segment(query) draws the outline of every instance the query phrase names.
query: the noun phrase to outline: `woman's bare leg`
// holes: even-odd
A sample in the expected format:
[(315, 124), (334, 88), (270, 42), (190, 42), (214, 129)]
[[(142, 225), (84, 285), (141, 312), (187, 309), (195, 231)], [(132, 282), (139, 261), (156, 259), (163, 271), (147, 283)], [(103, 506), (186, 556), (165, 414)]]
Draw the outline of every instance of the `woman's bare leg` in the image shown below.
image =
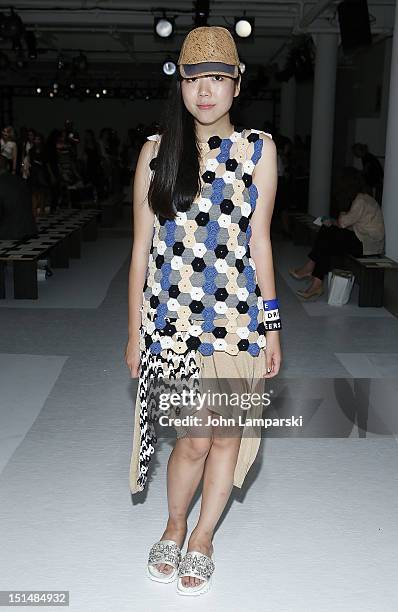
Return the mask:
[(312, 274), (313, 271), (315, 266), (315, 262), (313, 260), (309, 259), (308, 260), (301, 268), (296, 269), (296, 273), (301, 276), (302, 275), (303, 276), (308, 274)]
[[(242, 430), (237, 428), (231, 433), (232, 427), (228, 436), (218, 434), (219, 427), (215, 426), (214, 431), (213, 441), (205, 463), (201, 508), (198, 522), (190, 536), (187, 551), (196, 550), (210, 557), (213, 550), (212, 541), (214, 530), (230, 496), (233, 486), (234, 473), (239, 452)], [(203, 581), (193, 577), (182, 577), (182, 584), (187, 587), (199, 585)]]
[[(171, 539), (181, 546), (185, 538), (187, 527), (187, 512), (190, 504), (203, 475), (205, 462), (212, 442), (211, 438), (184, 437), (177, 439), (175, 446), (169, 457), (167, 472), (167, 487), (169, 516), (166, 529), (160, 539)], [(171, 572), (173, 568), (170, 564), (160, 563), (155, 566), (158, 570), (167, 574)]]

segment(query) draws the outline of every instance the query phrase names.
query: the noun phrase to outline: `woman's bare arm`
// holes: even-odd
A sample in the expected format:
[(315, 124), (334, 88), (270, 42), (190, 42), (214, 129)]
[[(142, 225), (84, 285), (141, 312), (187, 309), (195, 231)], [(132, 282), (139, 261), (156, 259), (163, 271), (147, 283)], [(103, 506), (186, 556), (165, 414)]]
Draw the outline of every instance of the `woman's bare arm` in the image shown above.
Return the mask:
[[(270, 228), (274, 205), (278, 178), (277, 167), (277, 150), (274, 142), (267, 136), (261, 136), (263, 143), (262, 155), (253, 173), (253, 179), (258, 191), (258, 197), (255, 210), (251, 218), (250, 254), (255, 264), (258, 285), (264, 300), (274, 299), (276, 295), (273, 261), (270, 233)], [(279, 335), (279, 331), (267, 331), (267, 340), (265, 352), (266, 358), (266, 370), (264, 377), (269, 378), (278, 374), (281, 362), (281, 355)]]
[(262, 155), (253, 172), (253, 180), (258, 190), (258, 197), (255, 210), (251, 218), (250, 254), (255, 264), (258, 283), (263, 299), (268, 300), (275, 298), (275, 286), (273, 260), (270, 233), (270, 228), (274, 205), (277, 183), (277, 152), (275, 144), (267, 135), (263, 140), (263, 148)]
[(148, 265), (148, 258), (152, 240), (154, 221), (154, 213), (149, 207), (147, 197), (150, 179), (150, 171), (149, 164), (155, 153), (156, 141), (147, 141), (142, 148), (138, 160), (134, 179), (133, 200), (134, 229), (132, 253), (129, 274), (128, 301), (128, 338), (134, 343), (139, 341), (139, 330), (141, 323), (142, 294)]

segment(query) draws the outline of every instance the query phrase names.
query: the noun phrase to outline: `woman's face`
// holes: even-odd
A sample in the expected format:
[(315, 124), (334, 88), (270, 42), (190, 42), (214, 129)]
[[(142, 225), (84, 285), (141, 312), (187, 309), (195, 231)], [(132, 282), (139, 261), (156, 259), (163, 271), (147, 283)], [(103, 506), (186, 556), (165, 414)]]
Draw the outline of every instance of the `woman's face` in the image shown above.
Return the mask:
[(199, 123), (206, 125), (210, 125), (216, 122), (226, 114), (230, 110), (233, 100), (239, 93), (240, 86), (231, 78), (219, 75), (210, 75), (197, 78), (183, 79), (181, 84), (182, 98), (187, 109)]
[(6, 127), (2, 129), (2, 136), (4, 140), (8, 140), (11, 139), (12, 135), (12, 132), (10, 128)]

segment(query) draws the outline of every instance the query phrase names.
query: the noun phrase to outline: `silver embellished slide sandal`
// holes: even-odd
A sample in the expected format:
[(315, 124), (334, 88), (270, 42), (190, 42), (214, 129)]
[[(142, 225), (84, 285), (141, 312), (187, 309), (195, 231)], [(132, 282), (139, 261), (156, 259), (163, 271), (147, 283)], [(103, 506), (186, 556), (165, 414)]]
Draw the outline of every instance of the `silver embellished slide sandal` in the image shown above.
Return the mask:
[[(177, 593), (181, 595), (192, 596), (197, 596), (208, 592), (211, 586), (212, 578), (215, 567), (215, 562), (214, 549), (211, 557), (197, 551), (191, 551), (186, 553), (179, 566), (178, 571)], [(195, 577), (203, 581), (199, 585), (186, 587), (182, 583), (181, 578), (185, 576)]]
[[(178, 568), (181, 560), (181, 550), (177, 543), (172, 540), (160, 540), (153, 545), (150, 550), (147, 567), (147, 573), (150, 579), (158, 582), (167, 583), (173, 582), (177, 577)], [(171, 565), (174, 569), (167, 573), (161, 572), (154, 566), (163, 563)]]

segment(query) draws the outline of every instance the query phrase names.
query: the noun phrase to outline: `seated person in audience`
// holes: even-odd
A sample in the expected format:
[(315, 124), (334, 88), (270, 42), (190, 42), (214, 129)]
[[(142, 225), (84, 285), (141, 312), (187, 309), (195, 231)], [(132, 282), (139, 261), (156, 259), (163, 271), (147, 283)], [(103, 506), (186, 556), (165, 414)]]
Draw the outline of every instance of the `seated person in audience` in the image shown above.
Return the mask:
[(37, 229), (32, 210), (32, 203), (30, 191), (26, 182), (22, 177), (10, 173), (9, 160), (5, 157), (0, 155), (0, 240), (20, 240), (31, 237), (37, 236)]
[(362, 160), (362, 172), (366, 182), (370, 189), (370, 193), (376, 200), (381, 207), (382, 204), (384, 171), (382, 166), (378, 159), (374, 154), (370, 153), (366, 144), (356, 143), (352, 147), (353, 155)]
[(332, 268), (332, 256), (350, 254), (355, 256), (383, 254), (384, 250), (384, 241), (385, 237), (383, 216), (379, 205), (375, 199), (367, 193), (367, 187), (361, 172), (355, 168), (345, 167), (340, 182), (340, 202), (348, 201), (352, 204), (347, 212), (341, 211), (337, 219), (324, 218), (307, 262), (300, 269), (292, 269), (288, 272), (296, 279), (310, 278), (311, 282), (307, 288), (296, 293), (301, 297), (306, 299), (319, 297), (323, 292), (323, 278)]

